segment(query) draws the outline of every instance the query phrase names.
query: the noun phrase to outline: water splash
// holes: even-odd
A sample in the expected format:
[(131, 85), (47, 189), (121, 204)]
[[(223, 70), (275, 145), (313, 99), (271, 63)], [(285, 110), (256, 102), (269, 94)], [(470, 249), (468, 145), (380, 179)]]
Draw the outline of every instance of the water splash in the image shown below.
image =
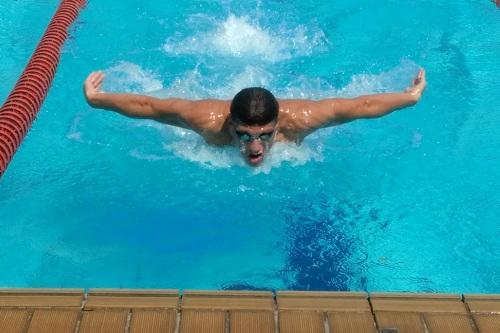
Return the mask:
[[(135, 86), (136, 91), (162, 98), (174, 96), (193, 99), (208, 98), (231, 99), (236, 92), (245, 87), (258, 85), (270, 87), (275, 85), (275, 75), (259, 66), (246, 66), (242, 72), (231, 74), (225, 81), (219, 80), (218, 74), (204, 75), (198, 67), (179, 76), (167, 87), (153, 92), (149, 89), (161, 87), (161, 84), (152, 71), (144, 70), (140, 66), (130, 63), (123, 62), (107, 71), (115, 75), (111, 80), (111, 87), (116, 88), (121, 86), (130, 89)], [(340, 88), (335, 87), (332, 83), (324, 79), (312, 78), (302, 75), (287, 86), (274, 90), (278, 98), (307, 98), (346, 97), (386, 91), (400, 91), (407, 87), (413, 76), (418, 70), (418, 65), (408, 60), (403, 60), (399, 65), (388, 71), (376, 74), (358, 74), (353, 76), (348, 84)], [(151, 128), (160, 132), (165, 141), (164, 148), (170, 154), (210, 169), (221, 169), (235, 167), (247, 167), (237, 148), (231, 147), (216, 147), (208, 145), (195, 132), (159, 125)], [(283, 165), (300, 166), (312, 161), (323, 161), (322, 143), (326, 135), (315, 135), (309, 136), (306, 142), (299, 146), (289, 143), (276, 143), (262, 165), (251, 170), (255, 173), (269, 173), (273, 168), (277, 168)], [(165, 156), (154, 155), (136, 150), (132, 150), (130, 156), (139, 159), (154, 161), (165, 159)], [(153, 125), (148, 121), (148, 127)], [(137, 124), (146, 124), (141, 121)]]
[(153, 161), (157, 161), (169, 159), (168, 158), (167, 156), (162, 156), (154, 154), (147, 154), (142, 152), (138, 149), (133, 149), (133, 150), (129, 152), (129, 155), (134, 158), (141, 160), (144, 160), (152, 162)]
[(395, 92), (402, 91), (409, 86), (411, 81), (418, 72), (419, 67), (415, 62), (406, 59), (402, 59), (399, 65), (387, 71), (375, 74), (367, 73), (355, 74), (345, 86), (338, 88), (333, 85), (329, 80), (322, 78), (313, 78), (302, 75), (292, 81), (284, 89), (279, 89), (279, 93), (282, 97), (289, 98), (307, 98), (318, 99), (332, 97), (353, 97), (366, 94), (370, 94), (386, 92)]
[(365, 93), (378, 93), (390, 91), (402, 91), (410, 85), (411, 81), (416, 75), (420, 68), (414, 61), (403, 59), (399, 65), (392, 69), (378, 74), (362, 74), (354, 75), (349, 84), (338, 91), (340, 95), (348, 97), (355, 96)]
[(276, 62), (298, 56), (306, 56), (312, 54), (316, 50), (322, 50), (328, 42), (322, 30), (316, 27), (312, 30), (304, 25), (300, 25), (293, 29), (279, 28), (277, 32), (272, 32), (247, 16), (239, 17), (231, 14), (222, 22), (208, 18), (211, 23), (210, 31), (199, 32), (192, 36), (177, 36), (168, 38), (163, 48), (166, 53), (176, 55), (219, 55), (240, 58), (256, 58), (270, 62)]
[(218, 72), (212, 75), (207, 74), (203, 75), (198, 67), (184, 73), (178, 77), (166, 88), (151, 94), (157, 97), (164, 98), (172, 96), (194, 99), (210, 98), (227, 99), (231, 99), (237, 92), (246, 87), (255, 86), (270, 87), (274, 80), (274, 75), (270, 72), (258, 66), (253, 66), (247, 65), (242, 72), (226, 75), (222, 81)]
[(163, 89), (163, 84), (159, 78), (153, 71), (143, 69), (141, 66), (130, 62), (122, 61), (115, 66), (105, 70), (106, 76), (107, 76), (103, 87), (105, 91), (133, 92), (138, 93), (147, 93)]
[[(165, 149), (171, 152), (178, 157), (198, 164), (209, 169), (225, 169), (235, 167), (247, 167), (239, 151), (236, 147), (215, 147), (207, 144), (193, 133), (193, 135), (186, 134), (183, 140), (164, 145)], [(295, 144), (290, 143), (276, 142), (260, 166), (251, 169), (254, 174), (270, 173), (272, 169), (277, 168), (286, 163), (295, 166), (303, 165), (313, 160), (318, 161), (323, 161), (323, 147), (320, 145), (314, 147), (304, 144), (299, 146)]]
[[(197, 67), (180, 75), (166, 88), (153, 93), (156, 97), (164, 97), (173, 96), (196, 99), (203, 98), (231, 99), (239, 90), (251, 86), (258, 86), (270, 88), (278, 98), (301, 98), (316, 99), (338, 97), (352, 97), (367, 94), (402, 91), (409, 86), (411, 81), (418, 71), (419, 67), (415, 62), (403, 59), (399, 65), (387, 71), (375, 74), (354, 74), (348, 84), (339, 88), (335, 86), (328, 79), (311, 77), (304, 75), (291, 79), (287, 85), (279, 87), (278, 76), (272, 72), (260, 66), (246, 66), (243, 71), (227, 75), (222, 81), (219, 73), (211, 74), (202, 74), (201, 70)], [(280, 82), (284, 79), (279, 76)]]

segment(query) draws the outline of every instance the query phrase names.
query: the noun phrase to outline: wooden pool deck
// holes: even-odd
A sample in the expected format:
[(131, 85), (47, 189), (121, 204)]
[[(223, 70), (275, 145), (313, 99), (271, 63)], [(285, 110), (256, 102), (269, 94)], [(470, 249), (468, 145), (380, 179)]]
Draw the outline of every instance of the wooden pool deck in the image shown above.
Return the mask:
[(303, 292), (281, 291), (275, 292), (217, 291), (185, 291), (181, 294), (176, 290), (128, 290), (94, 289), (87, 293), (78, 289), (0, 289), (0, 333), (151, 333), (155, 332), (182, 333), (279, 333), (374, 333), (378, 332), (423, 333), (500, 333), (500, 295), (416, 294), (318, 292)]

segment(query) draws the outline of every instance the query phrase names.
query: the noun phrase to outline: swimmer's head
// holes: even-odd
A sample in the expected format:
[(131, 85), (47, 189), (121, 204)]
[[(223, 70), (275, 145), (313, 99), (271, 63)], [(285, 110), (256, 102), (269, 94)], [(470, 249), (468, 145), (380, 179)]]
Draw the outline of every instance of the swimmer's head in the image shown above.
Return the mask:
[(279, 107), (277, 100), (269, 91), (263, 88), (254, 87), (252, 88), (245, 88), (235, 95), (231, 104), (230, 111), (230, 122), (231, 133), (235, 142), (239, 145), (242, 154), (248, 164), (252, 166), (256, 166), (262, 163), (265, 155), (271, 147), (276, 133), (277, 122)]

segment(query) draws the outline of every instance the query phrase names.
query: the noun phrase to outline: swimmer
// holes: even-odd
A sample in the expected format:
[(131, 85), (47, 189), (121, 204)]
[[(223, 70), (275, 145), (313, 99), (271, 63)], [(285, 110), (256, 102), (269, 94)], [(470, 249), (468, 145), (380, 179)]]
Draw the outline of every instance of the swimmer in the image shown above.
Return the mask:
[(358, 119), (376, 118), (415, 104), (419, 101), (426, 86), (425, 70), (421, 69), (407, 90), (400, 93), (385, 93), (361, 96), (354, 98), (329, 98), (315, 101), (303, 99), (276, 99), (271, 92), (263, 88), (246, 88), (237, 93), (231, 101), (214, 99), (194, 100), (175, 98), (162, 99), (135, 94), (105, 93), (100, 90), (105, 76), (103, 72), (92, 72), (83, 83), (84, 95), (89, 105), (95, 108), (113, 111), (132, 118), (151, 119), (166, 124), (192, 130), (202, 136), (207, 143), (215, 146), (233, 145), (239, 148), (244, 160), (251, 166), (256, 166), (262, 163), (275, 141), (287, 141), (299, 144), (306, 136), (319, 129), (343, 124)]

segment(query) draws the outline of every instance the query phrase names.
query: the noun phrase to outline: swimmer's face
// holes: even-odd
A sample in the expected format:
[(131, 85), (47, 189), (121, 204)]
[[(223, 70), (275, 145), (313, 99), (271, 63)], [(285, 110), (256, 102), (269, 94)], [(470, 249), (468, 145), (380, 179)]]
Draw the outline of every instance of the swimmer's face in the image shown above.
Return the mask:
[(265, 125), (247, 125), (239, 123), (232, 126), (232, 131), (233, 138), (239, 147), (245, 161), (251, 166), (257, 166), (263, 162), (265, 155), (269, 150), (273, 143), (276, 131), (276, 122), (272, 122)]

